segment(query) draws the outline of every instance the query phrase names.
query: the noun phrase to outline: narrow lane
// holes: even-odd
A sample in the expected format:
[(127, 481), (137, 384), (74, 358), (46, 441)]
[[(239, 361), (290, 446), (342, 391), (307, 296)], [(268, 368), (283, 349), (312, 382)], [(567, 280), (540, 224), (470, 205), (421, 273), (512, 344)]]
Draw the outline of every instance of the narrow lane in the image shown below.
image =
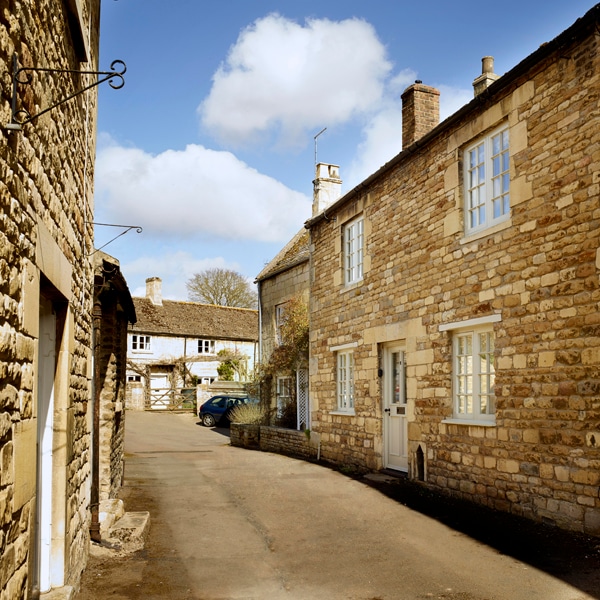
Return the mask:
[(192, 415), (127, 413), (127, 454), (125, 492), (128, 510), (151, 510), (151, 531), (146, 550), (121, 562), (127, 579), (119, 583), (118, 569), (94, 563), (96, 577), (87, 572), (79, 600), (98, 598), (166, 598), (196, 600), (270, 599), (279, 600), (375, 600), (443, 598), (447, 600), (585, 600), (600, 597), (586, 594), (547, 574), (484, 545), (390, 499), (371, 487), (321, 466), (280, 456), (231, 447), (224, 432), (202, 428)]

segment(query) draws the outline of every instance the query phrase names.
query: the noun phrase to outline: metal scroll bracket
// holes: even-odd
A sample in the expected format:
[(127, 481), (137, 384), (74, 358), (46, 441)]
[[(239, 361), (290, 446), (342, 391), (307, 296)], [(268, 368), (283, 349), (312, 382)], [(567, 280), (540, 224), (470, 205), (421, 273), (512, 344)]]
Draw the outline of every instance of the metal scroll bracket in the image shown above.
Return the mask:
[(143, 229), (141, 226), (131, 225), (122, 225), (90, 222), (88, 223), (94, 226), (111, 227), (115, 227), (125, 229), (100, 247), (95, 249), (90, 255), (90, 256), (101, 250), (114, 241), (120, 237), (128, 233), (130, 231), (135, 229), (138, 234), (142, 233)]
[[(13, 57), (11, 121), (5, 126), (8, 131), (20, 131), (24, 125), (88, 90), (99, 85), (107, 80), (113, 89), (120, 89), (125, 85), (124, 75), (126, 71), (126, 64), (120, 60), (116, 60), (111, 63), (111, 71), (85, 71), (65, 69), (56, 69), (32, 67), (20, 67), (16, 52)], [(33, 82), (32, 72), (42, 73), (63, 74), (95, 75), (99, 78), (93, 83), (71, 94), (67, 97), (44, 109), (35, 115), (31, 115), (25, 108), (17, 109), (17, 93), (19, 84), (27, 85)]]

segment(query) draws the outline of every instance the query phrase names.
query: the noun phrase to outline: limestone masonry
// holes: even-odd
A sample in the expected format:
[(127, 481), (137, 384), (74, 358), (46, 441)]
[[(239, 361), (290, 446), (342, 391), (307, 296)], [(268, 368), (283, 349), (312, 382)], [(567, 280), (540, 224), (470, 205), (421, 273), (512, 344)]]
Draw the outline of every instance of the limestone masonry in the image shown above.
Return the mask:
[[(431, 89), (419, 82), (406, 91), (404, 122), (417, 128), (397, 157), (306, 224), (311, 236), (311, 333), (310, 388), (313, 431), (320, 433), (322, 458), (370, 469), (395, 468), (431, 487), (502, 510), (600, 536), (600, 61), (598, 27), (598, 5), (566, 31), (501, 77), (491, 76), (489, 56), (474, 100), (441, 124), (424, 132), (418, 129), (437, 108)], [(496, 157), (485, 167), (498, 176), (483, 185), (483, 154)], [(351, 261), (361, 266), (363, 274), (349, 283)], [(349, 226), (362, 222), (363, 242)], [(361, 245), (362, 256), (352, 249), (352, 242)]]

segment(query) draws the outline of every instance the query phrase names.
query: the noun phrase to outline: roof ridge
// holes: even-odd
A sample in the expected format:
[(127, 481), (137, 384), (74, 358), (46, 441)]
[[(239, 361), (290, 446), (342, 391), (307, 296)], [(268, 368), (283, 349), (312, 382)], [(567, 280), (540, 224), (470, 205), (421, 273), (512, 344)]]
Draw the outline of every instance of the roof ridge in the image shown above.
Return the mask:
[[(162, 299), (163, 305), (165, 302), (181, 304), (210, 307), (222, 309), (228, 309), (246, 311), (252, 311), (257, 312), (257, 309), (255, 309), (244, 307), (235, 307), (213, 304), (192, 301), (186, 300), (182, 300)], [(151, 300), (145, 296), (133, 296), (132, 298), (135, 300), (139, 300), (151, 302)], [(159, 304), (154, 306), (160, 306)]]

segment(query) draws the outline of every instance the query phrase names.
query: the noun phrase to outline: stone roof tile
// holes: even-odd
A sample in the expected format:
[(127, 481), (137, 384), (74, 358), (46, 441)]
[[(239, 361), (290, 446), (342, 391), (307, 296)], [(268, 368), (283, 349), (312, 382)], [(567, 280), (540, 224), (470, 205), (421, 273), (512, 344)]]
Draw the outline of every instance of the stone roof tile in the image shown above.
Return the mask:
[(297, 233), (275, 257), (266, 265), (256, 278), (256, 281), (261, 281), (303, 262), (309, 260), (309, 247), (310, 239), (308, 230), (304, 228)]
[(247, 341), (258, 341), (258, 311), (251, 309), (235, 308), (181, 301), (163, 300), (161, 305), (155, 305), (147, 298), (134, 297), (133, 301), (137, 318), (137, 323), (129, 328), (130, 332), (216, 339)]

